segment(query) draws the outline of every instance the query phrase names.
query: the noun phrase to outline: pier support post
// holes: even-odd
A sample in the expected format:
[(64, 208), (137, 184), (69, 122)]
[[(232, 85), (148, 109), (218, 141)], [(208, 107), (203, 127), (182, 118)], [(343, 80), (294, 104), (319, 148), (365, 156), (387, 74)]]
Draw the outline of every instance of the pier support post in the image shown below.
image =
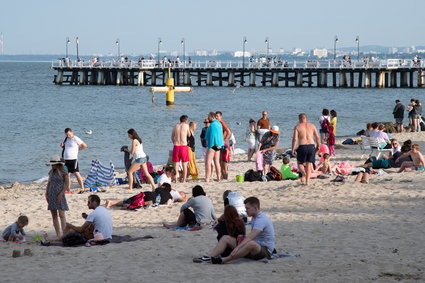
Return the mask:
[(213, 81), (213, 76), (212, 71), (208, 71), (207, 74), (207, 80), (206, 85), (209, 86), (214, 86)]
[(58, 73), (56, 77), (55, 84), (60, 85), (62, 85), (63, 81), (63, 71), (59, 70), (61, 71), (58, 71)]
[(279, 73), (277, 72), (272, 72), (272, 86), (274, 87), (278, 87), (279, 85)]
[(371, 86), (372, 75), (371, 71), (366, 71), (365, 78), (365, 88), (370, 88)]
[(235, 76), (234, 71), (229, 71), (228, 74), (228, 86), (233, 87), (235, 86)]
[(244, 86), (245, 80), (245, 75), (243, 71), (240, 73), (240, 85), (243, 86)]
[(298, 87), (302, 87), (303, 85), (303, 75), (302, 71), (298, 71), (295, 73), (296, 79), (296, 85), (294, 86)]
[(358, 76), (358, 86), (360, 89), (363, 85), (363, 71), (359, 71)]
[(287, 70), (285, 73), (285, 87), (288, 87), (289, 85), (289, 73)]
[(97, 85), (103, 85), (104, 83), (104, 72), (102, 71), (98, 71), (97, 74)]
[(376, 73), (378, 80), (378, 82), (377, 87), (380, 88), (384, 88), (385, 86), (385, 72), (378, 72), (380, 73)]
[(192, 85), (191, 80), (190, 72), (189, 71), (185, 71), (184, 74), (184, 85), (189, 86), (191, 86)]
[(197, 85), (200, 86), (202, 85), (202, 76), (201, 72), (198, 72), (198, 74)]
[(121, 71), (117, 71), (116, 76), (116, 85), (122, 85), (122, 73)]
[(250, 86), (256, 86), (256, 74), (254, 71), (250, 73)]
[(409, 87), (412, 88), (414, 87), (414, 71), (410, 71), (409, 74)]
[(346, 88), (347, 87), (346, 72), (340, 72), (340, 78), (339, 83), (340, 81), (340, 87)]
[(337, 76), (336, 72), (332, 72), (333, 83), (333, 87), (336, 88), (337, 86)]
[(390, 87), (393, 88), (397, 88), (397, 73), (396, 71), (392, 71), (390, 75)]
[(152, 71), (151, 78), (151, 84), (152, 86), (156, 86), (157, 84), (157, 73), (154, 71)]
[(82, 85), (86, 85), (87, 83), (87, 72), (85, 71), (81, 71), (80, 73), (79, 80), (79, 84)]
[(312, 72), (308, 72), (308, 87), (312, 87)]
[(424, 79), (423, 72), (422, 70), (418, 70), (417, 75), (418, 76), (417, 79), (418, 80), (417, 83), (417, 87), (423, 87), (424, 83)]
[(350, 71), (350, 87), (353, 88), (354, 88), (355, 83), (354, 78), (354, 72), (352, 71)]
[(384, 87), (387, 88), (389, 87), (389, 73), (387, 72), (385, 72), (385, 80)]
[(404, 71), (402, 73), (401, 71), (400, 82), (400, 87), (408, 87), (408, 73)]
[(262, 73), (262, 86), (266, 86), (267, 78), (267, 74), (264, 70)]
[(138, 74), (138, 80), (137, 85), (140, 86), (144, 86), (145, 82), (144, 77), (144, 71), (139, 71)]

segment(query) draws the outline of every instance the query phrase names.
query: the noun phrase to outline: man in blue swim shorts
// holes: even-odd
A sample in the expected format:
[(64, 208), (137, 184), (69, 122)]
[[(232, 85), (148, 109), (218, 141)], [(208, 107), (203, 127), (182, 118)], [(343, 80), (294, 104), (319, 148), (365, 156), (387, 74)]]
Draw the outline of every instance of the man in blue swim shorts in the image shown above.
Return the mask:
[[(307, 122), (307, 118), (306, 114), (302, 113), (299, 116), (299, 123), (295, 126), (294, 131), (292, 143), (292, 154), (297, 157), (298, 167), (303, 176), (302, 181), (305, 177), (305, 184), (308, 185), (310, 184), (310, 177), (313, 170), (313, 166), (315, 159), (316, 150), (320, 145), (320, 138), (317, 131), (316, 127), (311, 123)], [(298, 148), (296, 149), (297, 144)]]

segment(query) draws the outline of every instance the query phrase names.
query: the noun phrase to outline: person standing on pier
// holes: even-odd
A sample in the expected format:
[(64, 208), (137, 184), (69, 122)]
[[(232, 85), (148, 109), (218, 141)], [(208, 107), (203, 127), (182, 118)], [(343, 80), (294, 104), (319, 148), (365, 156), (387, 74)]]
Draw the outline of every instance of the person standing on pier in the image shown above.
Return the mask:
[[(315, 161), (315, 157), (316, 151), (320, 145), (320, 138), (317, 131), (316, 127), (312, 124), (308, 122), (306, 114), (302, 113), (299, 116), (299, 122), (294, 129), (293, 137), (292, 142), (292, 153), (297, 159), (299, 171), (301, 172), (306, 185), (310, 185), (310, 177), (313, 170), (313, 165)], [(314, 146), (316, 141), (316, 147)]]
[(172, 160), (174, 164), (174, 168), (176, 169), (176, 183), (180, 182), (179, 181), (179, 174), (178, 170), (180, 161), (182, 162), (183, 170), (183, 176), (181, 176), (181, 181), (186, 184), (187, 172), (187, 167), (189, 159), (188, 144), (188, 138), (190, 135), (190, 131), (188, 123), (187, 124), (188, 118), (187, 114), (180, 117), (180, 123), (174, 126), (173, 129), (171, 139), (174, 145), (173, 150)]
[[(68, 177), (70, 177), (71, 172), (76, 177), (79, 184), (82, 190), (84, 190), (84, 186), (82, 178), (79, 172), (78, 157), (78, 152), (88, 147), (79, 137), (75, 136), (71, 128), (66, 128), (64, 131), (66, 136), (65, 140), (60, 145), (63, 149), (62, 153), (62, 157), (64, 161), (68, 171)], [(68, 182), (68, 186), (65, 193), (71, 193), (70, 188), (70, 182)]]
[(399, 133), (403, 132), (403, 123), (405, 107), (404, 106), (401, 102), (400, 100), (397, 100), (395, 101), (396, 105), (393, 111), (393, 113), (395, 120), (397, 128), (397, 132)]
[(257, 130), (259, 135), (258, 138), (258, 142), (260, 142), (264, 134), (270, 130), (270, 121), (268, 117), (268, 113), (267, 111), (263, 111), (262, 114), (262, 118), (259, 119), (257, 123)]

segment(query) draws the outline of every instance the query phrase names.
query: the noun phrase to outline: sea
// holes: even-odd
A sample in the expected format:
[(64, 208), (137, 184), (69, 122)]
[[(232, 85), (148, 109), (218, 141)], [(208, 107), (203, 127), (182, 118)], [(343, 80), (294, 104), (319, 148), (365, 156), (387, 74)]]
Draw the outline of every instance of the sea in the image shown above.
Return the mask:
[[(168, 158), (168, 153), (172, 148), (171, 135), (172, 127), (179, 122), (179, 117), (184, 114), (188, 115), (190, 121), (196, 121), (198, 126), (196, 133), (196, 155), (201, 158), (202, 152), (199, 137), (204, 119), (210, 111), (222, 111), (224, 120), (232, 130), (236, 138), (236, 148), (247, 150), (245, 134), (249, 119), (260, 119), (262, 110), (267, 110), (272, 125), (277, 125), (281, 130), (280, 147), (290, 147), (293, 129), (297, 122), (297, 115), (303, 112), (307, 114), (310, 121), (319, 126), (318, 119), (323, 108), (334, 109), (338, 112), (337, 138), (343, 139), (353, 136), (369, 122), (393, 121), (392, 111), (395, 99), (399, 99), (406, 105), (412, 97), (422, 101), (424, 89), (307, 88), (281, 87), (194, 87), (193, 93), (175, 93), (175, 107), (165, 107), (165, 95), (156, 92), (154, 102), (148, 87), (126, 86), (58, 86), (53, 83), (53, 78), (56, 73), (51, 67), (51, 62), (0, 62), (0, 185), (7, 185), (17, 181), (23, 183), (44, 181), (50, 168), (45, 165), (52, 155), (61, 155), (60, 143), (64, 140), (64, 129), (70, 127), (89, 147), (79, 153), (80, 171), (84, 177), (89, 172), (92, 160), (98, 159), (107, 165), (111, 160), (118, 171), (124, 168), (123, 153), (119, 149), (124, 145), (131, 145), (126, 131), (133, 127), (142, 138), (145, 151), (154, 165), (164, 164)], [(84, 134), (88, 130), (92, 131), (92, 135)]]

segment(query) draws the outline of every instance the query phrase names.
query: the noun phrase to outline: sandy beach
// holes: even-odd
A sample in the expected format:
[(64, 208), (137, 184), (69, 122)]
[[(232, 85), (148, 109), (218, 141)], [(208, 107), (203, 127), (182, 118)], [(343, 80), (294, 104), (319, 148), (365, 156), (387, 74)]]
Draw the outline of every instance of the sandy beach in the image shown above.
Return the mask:
[[(29, 237), (29, 242), (20, 244), (0, 242), (1, 282), (149, 282), (313, 282), (363, 282), (367, 281), (390, 282), (396, 281), (411, 282), (425, 280), (424, 265), (425, 205), (424, 172), (396, 173), (396, 169), (386, 170), (389, 174), (371, 176), (370, 184), (353, 184), (355, 176), (349, 176), (344, 183), (331, 183), (329, 179), (321, 180), (315, 179), (310, 186), (304, 186), (298, 181), (236, 183), (235, 176), (255, 167), (254, 162), (246, 162), (246, 155), (237, 155), (230, 164), (230, 177), (228, 181), (205, 183), (199, 180), (173, 186), (189, 195), (194, 184), (200, 183), (213, 201), (218, 216), (223, 212), (222, 193), (228, 189), (237, 191), (246, 197), (256, 196), (260, 199), (262, 209), (273, 221), (276, 234), (276, 248), (279, 252), (300, 253), (299, 257), (271, 260), (267, 263), (253, 261), (219, 265), (193, 263), (191, 258), (205, 255), (216, 243), (216, 232), (208, 228), (193, 232), (161, 228), (162, 221), (176, 221), (181, 204), (135, 211), (111, 209), (114, 225), (114, 235), (152, 236), (152, 239), (103, 246), (66, 248), (41, 246), (31, 238), (44, 233), (54, 234), (51, 218), (44, 196), (45, 184), (20, 185), (0, 189), (0, 200), (1, 230), (13, 223), (21, 213), (29, 216), (29, 225), (25, 229)], [(86, 205), (89, 193), (66, 195), (70, 210), (66, 213), (67, 221), (78, 225), (83, 223), (81, 212), (90, 212)], [(357, 144), (337, 147), (337, 156), (332, 162), (348, 161), (356, 166), (366, 161), (360, 158), (362, 153)], [(102, 200), (127, 198), (141, 190), (130, 192), (121, 185), (98, 194)], [(400, 142), (410, 138), (421, 146), (421, 152), (425, 153), (425, 133), (405, 133), (394, 135)], [(22, 250), (30, 248), (34, 255), (12, 258), (13, 250)], [(198, 163), (200, 176), (204, 176), (203, 165)], [(72, 187), (77, 188), (76, 180), (72, 177)], [(279, 168), (281, 164), (279, 159), (274, 165)], [(145, 185), (143, 190), (148, 190), (149, 185)]]

